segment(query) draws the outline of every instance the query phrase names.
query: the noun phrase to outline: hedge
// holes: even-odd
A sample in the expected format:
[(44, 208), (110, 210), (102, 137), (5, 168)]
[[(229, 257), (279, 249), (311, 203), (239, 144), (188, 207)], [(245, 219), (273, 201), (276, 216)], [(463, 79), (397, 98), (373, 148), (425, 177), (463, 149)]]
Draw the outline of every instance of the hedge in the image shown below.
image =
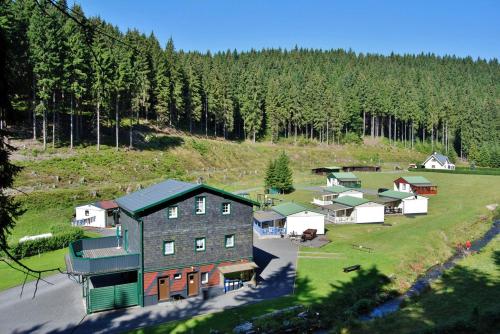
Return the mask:
[(17, 259), (19, 259), (30, 256), (37, 255), (44, 252), (60, 249), (68, 247), (69, 243), (73, 242), (84, 237), (84, 231), (79, 228), (72, 228), (70, 229), (65, 229), (61, 232), (54, 234), (51, 238), (46, 238), (33, 240), (29, 240), (12, 246), (10, 250), (12, 255)]

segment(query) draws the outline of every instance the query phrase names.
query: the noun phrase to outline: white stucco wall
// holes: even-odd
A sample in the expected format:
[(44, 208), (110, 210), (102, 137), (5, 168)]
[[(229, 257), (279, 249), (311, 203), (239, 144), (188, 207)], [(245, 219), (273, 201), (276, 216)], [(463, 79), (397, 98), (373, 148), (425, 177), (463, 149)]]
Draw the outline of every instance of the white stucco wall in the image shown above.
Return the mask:
[(372, 202), (368, 202), (370, 203), (363, 204), (355, 207), (353, 214), (355, 214), (356, 219), (355, 222), (358, 223), (375, 223), (384, 222), (384, 205)]
[(321, 214), (315, 212), (307, 211), (302, 212), (288, 216), (286, 220), (286, 230), (287, 234), (291, 234), (292, 232), (296, 234), (301, 234), (307, 229), (316, 229), (318, 234), (325, 234), (324, 224), (325, 226), (325, 216)]
[(428, 198), (421, 196), (417, 196), (417, 198), (413, 197), (407, 198), (408, 199), (403, 199), (402, 203), (403, 205), (403, 214), (422, 214), (427, 213), (428, 209)]
[[(75, 219), (77, 220), (90, 219), (95, 216), (95, 221), (90, 222), (85, 224), (85, 226), (106, 227), (106, 210), (97, 207), (92, 205), (83, 205), (85, 206), (75, 207)], [(86, 211), (88, 211), (88, 215), (85, 215)]]
[(411, 193), (412, 192), (410, 184), (404, 183), (399, 183), (399, 188), (397, 183), (394, 183), (393, 190), (398, 191)]

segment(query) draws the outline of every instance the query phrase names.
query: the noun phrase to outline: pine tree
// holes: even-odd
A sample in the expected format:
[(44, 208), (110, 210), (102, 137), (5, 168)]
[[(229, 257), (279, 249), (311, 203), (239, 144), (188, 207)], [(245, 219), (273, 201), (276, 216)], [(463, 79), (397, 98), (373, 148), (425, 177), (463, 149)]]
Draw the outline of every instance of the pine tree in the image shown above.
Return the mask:
[(275, 164), (276, 176), (276, 182), (275, 187), (279, 189), (283, 192), (286, 193), (293, 191), (293, 173), (289, 165), (290, 163), (289, 157), (287, 155), (283, 150), (278, 157)]
[(266, 170), (265, 181), (265, 188), (268, 189), (273, 188), (277, 186), (276, 164), (276, 160), (272, 159), (271, 159)]

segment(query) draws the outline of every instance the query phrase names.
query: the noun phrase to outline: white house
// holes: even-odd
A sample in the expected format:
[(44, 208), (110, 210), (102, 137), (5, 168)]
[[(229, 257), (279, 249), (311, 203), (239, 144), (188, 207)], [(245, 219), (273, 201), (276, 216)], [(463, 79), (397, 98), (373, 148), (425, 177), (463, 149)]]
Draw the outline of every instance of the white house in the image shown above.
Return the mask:
[(435, 152), (429, 156), (424, 162), (423, 164), (424, 168), (429, 169), (439, 169), (454, 170), (456, 165), (452, 163), (447, 156)]
[(334, 199), (332, 204), (328, 205), (322, 207), (322, 212), (325, 212), (327, 222), (338, 224), (347, 224), (351, 223), (355, 224), (370, 223), (384, 223), (384, 205), (362, 198), (348, 196), (345, 196)]
[(360, 188), (361, 186), (361, 180), (358, 179), (353, 173), (349, 172), (333, 172), (335, 173), (330, 173), (327, 177), (327, 187), (330, 187), (338, 185), (351, 188)]
[(118, 223), (118, 217), (117, 212), (118, 206), (115, 201), (109, 200), (102, 201), (77, 207), (75, 209), (75, 216), (73, 221), (73, 225), (81, 226), (85, 226), (100, 227), (102, 228), (114, 226)]
[(296, 234), (301, 235), (306, 229), (316, 229), (318, 234), (325, 234), (325, 217), (323, 214), (313, 211), (295, 203), (289, 202), (287, 203), (283, 203), (273, 207), (271, 209), (282, 216), (286, 217), (284, 228), (285, 228), (285, 234)]
[(401, 213), (405, 215), (420, 214), (427, 214), (428, 208), (428, 198), (426, 197), (411, 193), (389, 190), (379, 193), (379, 198), (381, 202), (385, 207), (385, 214), (396, 214)]
[(363, 198), (363, 192), (360, 191), (353, 188), (350, 188), (338, 185), (327, 187), (323, 188), (323, 193), (320, 194), (318, 198), (313, 198), (312, 204), (320, 206), (328, 205), (333, 204), (333, 200), (340, 197), (346, 196), (350, 196), (359, 198)]

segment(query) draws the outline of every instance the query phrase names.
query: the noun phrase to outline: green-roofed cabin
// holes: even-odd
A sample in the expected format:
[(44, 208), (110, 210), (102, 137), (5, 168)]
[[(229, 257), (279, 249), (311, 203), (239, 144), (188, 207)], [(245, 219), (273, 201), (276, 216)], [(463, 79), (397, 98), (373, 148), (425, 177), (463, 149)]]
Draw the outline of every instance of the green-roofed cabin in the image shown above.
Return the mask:
[(433, 184), (429, 180), (422, 176), (406, 176), (398, 178), (394, 182), (394, 190), (402, 192), (413, 193), (420, 195), (432, 195), (437, 194), (437, 186)]
[(324, 234), (325, 230), (324, 226), (325, 222), (325, 218), (324, 214), (318, 212), (305, 207), (299, 204), (291, 202), (285, 202), (271, 208), (276, 213), (285, 218), (284, 233), (288, 235), (301, 235), (306, 229), (316, 229), (318, 235)]
[(334, 186), (338, 186), (338, 185), (350, 188), (360, 188), (361, 186), (361, 180), (358, 179), (353, 173), (349, 172), (336, 172), (334, 173), (330, 173), (327, 178), (327, 186), (330, 187)]
[(385, 206), (385, 215), (394, 214), (414, 215), (417, 214), (427, 214), (428, 206), (428, 198), (423, 196), (418, 195), (413, 193), (403, 192), (392, 190), (387, 190), (379, 193), (379, 197), (378, 202)]
[(68, 272), (80, 277), (88, 313), (104, 310), (135, 305), (145, 306), (180, 298), (187, 298), (201, 295), (210, 296), (224, 293), (230, 281), (231, 289), (241, 284), (255, 284), (255, 273), (256, 265), (253, 261), (253, 206), (258, 204), (247, 198), (206, 185), (172, 180), (168, 180), (115, 199), (120, 211), (120, 228), (115, 236), (83, 239), (70, 244), (70, 252), (66, 259)]
[(321, 208), (321, 212), (325, 214), (327, 223), (340, 224), (352, 224), (375, 223), (384, 223), (384, 206), (376, 202), (367, 199), (349, 196), (344, 196), (334, 199), (332, 204), (323, 206)]
[(354, 188), (350, 188), (339, 185), (336, 185), (331, 187), (324, 187), (321, 193), (317, 194), (313, 199), (312, 204), (319, 206), (329, 205), (332, 204), (334, 199), (345, 196), (350, 196), (354, 197), (363, 198), (363, 192), (359, 191)]

